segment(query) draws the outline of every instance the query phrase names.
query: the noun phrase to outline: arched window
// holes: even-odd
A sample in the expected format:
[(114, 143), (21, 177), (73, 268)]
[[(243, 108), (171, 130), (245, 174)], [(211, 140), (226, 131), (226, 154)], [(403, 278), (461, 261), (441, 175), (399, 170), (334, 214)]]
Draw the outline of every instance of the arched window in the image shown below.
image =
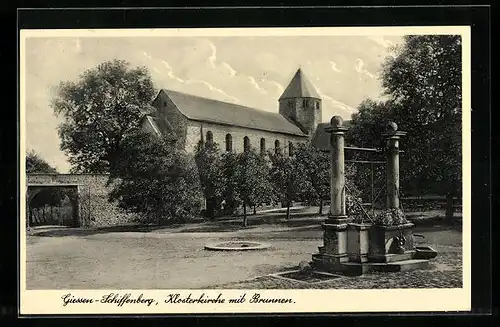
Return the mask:
[(287, 152), (289, 152), (289, 156), (293, 156), (294, 148), (294, 146), (292, 142), (289, 142), (288, 147), (289, 147), (289, 151)]
[(265, 154), (266, 149), (266, 145), (265, 140), (266, 139), (262, 138), (260, 140), (260, 152), (261, 154)]
[(275, 143), (275, 154), (277, 154), (281, 152), (280, 145), (280, 144), (279, 140), (276, 140)]
[(209, 144), (213, 143), (213, 133), (211, 131), (207, 131), (206, 136), (206, 143)]
[(244, 151), (246, 152), (250, 150), (250, 141), (247, 135), (246, 137), (245, 135), (244, 140)]
[(231, 152), (232, 150), (232, 138), (231, 134), (226, 134), (226, 150), (227, 152)]
[(303, 101), (303, 107), (306, 107), (307, 105), (307, 101), (305, 98)]

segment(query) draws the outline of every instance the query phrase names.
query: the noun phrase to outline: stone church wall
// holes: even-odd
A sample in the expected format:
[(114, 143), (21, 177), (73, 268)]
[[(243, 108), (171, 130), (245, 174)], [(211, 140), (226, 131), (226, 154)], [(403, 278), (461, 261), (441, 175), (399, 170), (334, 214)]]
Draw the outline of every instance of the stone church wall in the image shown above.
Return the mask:
[(179, 144), (182, 145), (186, 144), (186, 128), (188, 121), (186, 117), (177, 109), (175, 105), (170, 99), (166, 93), (161, 90), (156, 99), (154, 100), (152, 105), (159, 111), (159, 117), (166, 118), (174, 130), (178, 139)]
[(80, 208), (79, 223), (80, 227), (96, 227), (118, 225), (133, 223), (136, 216), (125, 212), (118, 207), (116, 203), (109, 203), (107, 197), (112, 187), (106, 187), (108, 176), (103, 174), (27, 174), (27, 185), (32, 188), (39, 184), (68, 184), (69, 186), (77, 184), (79, 196), (79, 204)]
[(205, 140), (208, 131), (212, 132), (213, 136), (213, 141), (219, 144), (220, 148), (224, 151), (226, 148), (226, 135), (229, 133), (232, 137), (232, 148), (233, 152), (239, 153), (243, 152), (244, 146), (244, 137), (248, 136), (250, 142), (250, 146), (258, 152), (260, 151), (260, 142), (261, 138), (264, 138), (266, 143), (266, 150), (274, 150), (276, 140), (279, 140), (281, 149), (283, 150), (285, 154), (288, 154), (288, 146), (289, 142), (295, 143), (307, 141), (306, 137), (272, 132), (255, 130), (241, 127), (216, 124), (204, 122), (188, 121), (187, 125), (186, 144), (185, 148), (187, 152), (193, 153), (197, 144), (201, 137), (201, 130), (203, 130), (203, 136)]

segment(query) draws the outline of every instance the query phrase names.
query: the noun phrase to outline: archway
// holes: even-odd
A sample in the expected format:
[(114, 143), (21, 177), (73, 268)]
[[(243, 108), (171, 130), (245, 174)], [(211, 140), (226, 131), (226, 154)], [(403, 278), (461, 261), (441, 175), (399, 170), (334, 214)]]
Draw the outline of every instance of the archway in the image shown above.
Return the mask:
[(54, 225), (72, 227), (80, 227), (79, 214), (78, 185), (30, 185), (27, 189), (27, 193), (26, 218), (28, 227)]

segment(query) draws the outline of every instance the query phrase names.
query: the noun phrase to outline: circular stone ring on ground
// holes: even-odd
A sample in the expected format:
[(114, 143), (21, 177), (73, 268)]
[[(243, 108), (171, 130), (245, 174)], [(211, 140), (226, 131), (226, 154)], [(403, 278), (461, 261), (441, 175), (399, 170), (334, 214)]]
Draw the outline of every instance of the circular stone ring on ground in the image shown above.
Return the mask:
[(226, 242), (223, 242), (211, 244), (205, 246), (205, 250), (220, 251), (239, 251), (258, 250), (262, 250), (270, 248), (271, 246), (270, 244), (257, 242), (237, 241), (230, 241)]

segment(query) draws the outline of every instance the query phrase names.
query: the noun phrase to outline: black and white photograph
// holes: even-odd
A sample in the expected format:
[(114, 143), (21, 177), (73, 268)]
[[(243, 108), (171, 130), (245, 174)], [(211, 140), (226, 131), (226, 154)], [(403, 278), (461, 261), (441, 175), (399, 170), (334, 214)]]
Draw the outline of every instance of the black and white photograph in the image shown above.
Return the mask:
[[(351, 309), (370, 301), (373, 310), (391, 311), (389, 305), (407, 307), (404, 300), (386, 301), (399, 292), (414, 303), (448, 308), (440, 295), (455, 299), (463, 310), (470, 304), (470, 139), (469, 29), (465, 27), (379, 27), (329, 28), (98, 30), (22, 30), (20, 39), (21, 137), (21, 167), (25, 173), (21, 183), (21, 284), (26, 310), (32, 310), (49, 291), (57, 309), (88, 313), (94, 309), (78, 303), (114, 303), (118, 305), (94, 310), (126, 310), (128, 303), (147, 303), (129, 310), (164, 312), (181, 309), (165, 306), (172, 303), (201, 305), (201, 313), (219, 303), (241, 304), (246, 310), (299, 310), (299, 302), (316, 300), (321, 311), (344, 305)], [(366, 290), (366, 297), (350, 293), (348, 298), (327, 302), (329, 294)], [(291, 292), (309, 292), (302, 297), (287, 296)]]

